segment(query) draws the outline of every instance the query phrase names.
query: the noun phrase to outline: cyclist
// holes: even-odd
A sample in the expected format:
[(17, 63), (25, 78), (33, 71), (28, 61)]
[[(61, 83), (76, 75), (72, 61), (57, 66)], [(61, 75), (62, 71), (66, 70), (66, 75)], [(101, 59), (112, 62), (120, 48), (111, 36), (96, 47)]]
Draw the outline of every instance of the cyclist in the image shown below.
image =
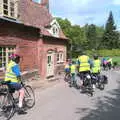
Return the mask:
[(101, 62), (96, 54), (95, 56), (94, 54), (94, 59), (92, 65), (92, 73), (95, 74), (99, 74), (101, 70), (101, 69), (100, 65), (101, 67)]
[[(92, 69), (91, 69), (93, 76), (97, 78), (95, 81), (93, 81), (94, 83), (95, 85), (97, 81), (96, 80), (99, 80), (99, 76), (101, 69), (101, 62), (96, 54), (95, 56), (94, 54), (94, 59), (92, 63)], [(99, 82), (100, 81), (98, 81), (98, 82)]]
[(70, 67), (71, 79), (71, 86), (74, 85), (76, 85), (76, 81), (75, 77), (76, 73), (76, 66), (74, 61), (72, 61), (72, 63)]
[(109, 57), (104, 57), (102, 61), (102, 63), (104, 70), (108, 67), (108, 63)]
[(107, 60), (109, 69), (110, 70), (113, 64), (112, 59), (113, 58), (110, 58)]
[(16, 54), (12, 54), (10, 57), (10, 60), (7, 66), (5, 76), (5, 82), (9, 82), (7, 83), (10, 89), (14, 89), (18, 91), (19, 91), (19, 98), (18, 109), (18, 113), (24, 113), (24, 110), (22, 109), (23, 105), (24, 91), (23, 87), (22, 86), (20, 80), (21, 82), (21, 77), (19, 64), (20, 60), (20, 56)]
[(86, 73), (90, 73), (91, 62), (89, 56), (88, 57), (84, 51), (83, 53), (82, 51), (81, 56), (78, 57), (79, 69), (80, 77), (82, 81), (82, 83), (80, 84), (84, 85), (84, 76)]
[(70, 76), (70, 62), (71, 61), (67, 60), (64, 67), (65, 73), (65, 81), (67, 77), (69, 74)]

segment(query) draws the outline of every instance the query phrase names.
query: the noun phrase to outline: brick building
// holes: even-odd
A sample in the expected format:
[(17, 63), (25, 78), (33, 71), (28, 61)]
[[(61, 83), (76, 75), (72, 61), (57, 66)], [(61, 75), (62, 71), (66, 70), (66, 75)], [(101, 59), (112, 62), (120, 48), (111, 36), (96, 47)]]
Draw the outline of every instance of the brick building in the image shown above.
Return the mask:
[(3, 71), (4, 66), (5, 67), (9, 60), (9, 55), (14, 52), (15, 53), (19, 54), (21, 57), (21, 62), (20, 64), (22, 72), (28, 74), (28, 76), (31, 72), (31, 76), (37, 74), (37, 72), (40, 76), (42, 80), (49, 77), (54, 76), (60, 72), (63, 68), (63, 65), (66, 58), (66, 49), (67, 39), (63, 33), (57, 21), (53, 18), (49, 12), (49, 1), (47, 0), (41, 0), (41, 3), (37, 3), (32, 1), (33, 0), (0, 0), (0, 70), (0, 74), (3, 75), (2, 71)]

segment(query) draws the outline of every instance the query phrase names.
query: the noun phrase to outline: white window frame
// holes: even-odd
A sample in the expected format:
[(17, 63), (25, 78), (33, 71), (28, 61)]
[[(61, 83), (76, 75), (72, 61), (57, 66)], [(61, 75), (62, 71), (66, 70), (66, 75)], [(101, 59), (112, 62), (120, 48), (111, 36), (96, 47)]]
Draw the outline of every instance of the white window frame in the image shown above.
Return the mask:
[(54, 25), (52, 28), (52, 32), (54, 36), (58, 37), (59, 35), (59, 29), (57, 28), (58, 27)]
[(0, 46), (0, 68), (1, 70), (5, 68), (9, 61), (9, 56), (13, 53), (15, 53), (15, 49), (16, 51), (15, 47), (11, 46)]
[[(17, 19), (18, 15), (18, 0), (6, 0), (7, 1), (7, 3), (3, 2), (6, 1), (4, 0), (2, 0), (2, 5), (0, 7), (3, 7), (1, 8), (0, 9), (2, 9), (2, 16), (14, 19)], [(6, 10), (4, 6), (8, 7), (7, 8)], [(5, 14), (5, 11), (9, 13)], [(11, 6), (12, 5), (14, 6)]]
[(57, 63), (63, 63), (64, 61), (64, 53), (62, 52), (58, 52), (57, 55)]

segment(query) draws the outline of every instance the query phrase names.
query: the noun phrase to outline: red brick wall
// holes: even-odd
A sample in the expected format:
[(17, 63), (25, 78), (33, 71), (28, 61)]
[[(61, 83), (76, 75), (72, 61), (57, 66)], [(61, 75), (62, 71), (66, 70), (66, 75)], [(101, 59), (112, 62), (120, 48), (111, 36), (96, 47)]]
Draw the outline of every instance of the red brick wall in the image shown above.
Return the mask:
[[(56, 39), (51, 37), (39, 38), (38, 32), (39, 33), (38, 29), (33, 28), (29, 27), (24, 27), (26, 26), (22, 25), (6, 22), (1, 23), (0, 21), (0, 27), (1, 25), (0, 32), (0, 46), (6, 45), (8, 46), (15, 45), (16, 47), (16, 51), (22, 58), (20, 63), (22, 71), (32, 70), (34, 69), (38, 69), (39, 71), (40, 76), (43, 80), (46, 76), (47, 56), (47, 51), (51, 49), (53, 50), (62, 51), (64, 52), (64, 61), (66, 58), (66, 40)], [(62, 64), (57, 64), (56, 61), (56, 53), (54, 57), (54, 64), (55, 70), (54, 68), (54, 73), (58, 73), (59, 71), (59, 67), (64, 65)]]
[[(57, 48), (57, 51), (63, 51), (64, 55), (64, 62), (66, 59), (66, 41), (58, 39), (52, 38), (44, 38), (44, 42), (43, 43), (44, 47), (42, 51), (41, 51), (43, 54), (42, 61), (41, 59), (42, 63), (42, 71), (41, 72), (43, 73), (41, 73), (43, 77), (45, 77), (47, 73), (46, 74), (47, 66), (47, 51), (49, 50), (53, 50), (54, 52)], [(55, 76), (57, 72), (58, 73), (63, 70), (60, 70), (63, 69), (64, 63), (58, 64), (57, 63), (57, 55), (55, 52), (54, 57), (54, 72)], [(60, 67), (61, 69), (59, 69)]]
[(46, 70), (45, 70), (43, 65), (46, 58), (44, 57), (45, 55), (43, 44), (43, 40), (41, 39), (40, 38), (37, 44), (38, 50), (38, 66), (39, 72), (41, 79), (44, 79), (45, 78), (44, 74)]
[(38, 67), (38, 61), (37, 57), (38, 53), (37, 42), (39, 38), (38, 38), (36, 33), (37, 31), (33, 29), (25, 27), (21, 25), (17, 25), (10, 23), (6, 23), (2, 24), (0, 23), (1, 24), (0, 33), (0, 46), (5, 46), (3, 45), (8, 46), (15, 45), (16, 47), (16, 53), (20, 54), (20, 55), (22, 58), (20, 63), (22, 71), (37, 69)]

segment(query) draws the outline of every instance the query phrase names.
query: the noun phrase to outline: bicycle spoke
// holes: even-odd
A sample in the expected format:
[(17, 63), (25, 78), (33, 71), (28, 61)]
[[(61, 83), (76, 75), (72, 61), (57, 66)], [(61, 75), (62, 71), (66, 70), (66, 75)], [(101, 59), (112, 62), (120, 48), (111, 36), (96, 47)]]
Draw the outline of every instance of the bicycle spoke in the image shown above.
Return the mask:
[(35, 102), (35, 97), (34, 92), (30, 86), (25, 86), (25, 95), (24, 100), (25, 104), (28, 108), (32, 108), (34, 106)]
[(8, 95), (4, 96), (4, 98), (0, 109), (2, 110), (0, 111), (1, 113), (0, 119), (2, 117), (3, 120), (6, 118), (6, 119), (10, 119), (12, 116), (14, 112), (13, 102), (11, 98), (10, 99), (9, 95)]

